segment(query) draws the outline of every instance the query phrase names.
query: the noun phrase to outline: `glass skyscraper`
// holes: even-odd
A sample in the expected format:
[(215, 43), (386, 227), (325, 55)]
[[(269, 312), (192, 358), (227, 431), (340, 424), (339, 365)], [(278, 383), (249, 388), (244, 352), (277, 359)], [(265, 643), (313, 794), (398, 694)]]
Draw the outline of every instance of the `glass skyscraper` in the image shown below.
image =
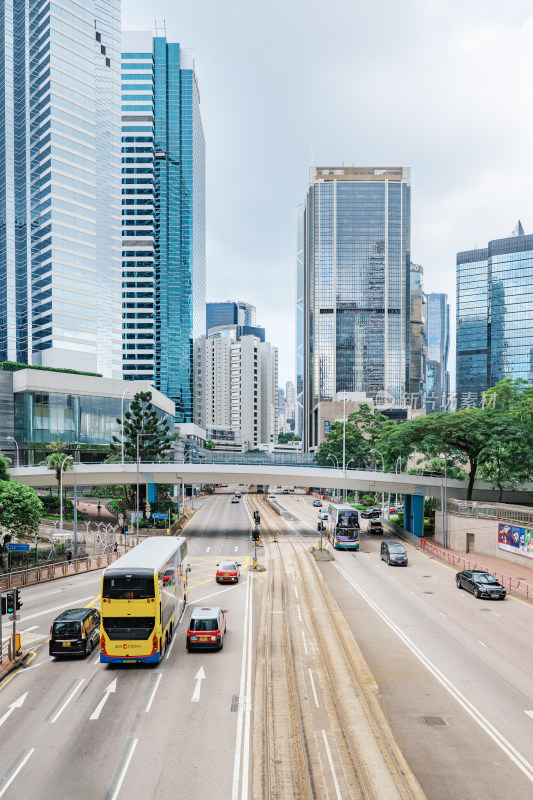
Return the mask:
[(489, 242), (487, 248), (457, 253), (457, 327), (456, 350), (458, 407), (479, 404), (482, 392), (504, 378), (524, 378), (533, 384), (533, 235), (525, 235), (519, 222), (514, 235)]
[(194, 416), (193, 370), (194, 341), (205, 334), (205, 146), (199, 106), (200, 98), (191, 52), (161, 36), (153, 37), (150, 32), (125, 32), (123, 36), (122, 54), (123, 292), (123, 369), (125, 378), (142, 378), (153, 381), (156, 388), (173, 400), (176, 406), (176, 423), (192, 423)]
[(425, 326), (426, 316), (425, 296), (423, 290), (423, 269), (420, 265), (411, 263), (410, 268), (410, 326), (409, 381), (409, 404), (411, 408), (418, 409), (422, 408), (424, 403), (425, 372), (427, 349), (426, 330)]
[(449, 351), (449, 307), (447, 295), (440, 293), (431, 293), (426, 295), (426, 322), (427, 356), (425, 368), (425, 407), (427, 413), (443, 411), (448, 409), (449, 391), (448, 357)]
[(303, 413), (304, 447), (314, 447), (319, 441), (320, 402), (334, 400), (340, 392), (361, 393), (389, 406), (405, 406), (409, 375), (409, 301), (410, 235), (410, 172), (408, 168), (346, 167), (312, 167), (303, 220), (303, 334), (304, 362)]
[(68, 367), (98, 372), (107, 377), (121, 377), (120, 150), (120, 0), (69, 0), (68, 4), (47, 3), (42, 0), (4, 1), (0, 11), (0, 78), (2, 107), (0, 134), (0, 358), (53, 367)]

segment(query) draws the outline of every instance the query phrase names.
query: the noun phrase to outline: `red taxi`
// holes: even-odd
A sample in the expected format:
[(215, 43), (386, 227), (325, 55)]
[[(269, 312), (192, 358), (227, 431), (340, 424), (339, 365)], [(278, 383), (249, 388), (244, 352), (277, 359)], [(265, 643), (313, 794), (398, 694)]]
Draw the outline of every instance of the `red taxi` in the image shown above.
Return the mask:
[(226, 618), (227, 610), (216, 607), (195, 607), (192, 612), (187, 633), (186, 647), (189, 652), (195, 649), (222, 649), (224, 636), (226, 632)]
[(242, 565), (234, 560), (225, 560), (217, 563), (216, 582), (221, 583), (225, 582), (232, 583), (237, 583), (240, 575), (240, 566)]

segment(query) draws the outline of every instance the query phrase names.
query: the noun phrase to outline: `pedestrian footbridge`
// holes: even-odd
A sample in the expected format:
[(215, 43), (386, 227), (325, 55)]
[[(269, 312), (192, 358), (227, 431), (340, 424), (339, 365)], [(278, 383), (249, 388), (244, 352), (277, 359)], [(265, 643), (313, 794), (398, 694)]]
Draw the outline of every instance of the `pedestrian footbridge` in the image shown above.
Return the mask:
[[(422, 535), (424, 497), (439, 497), (445, 492), (448, 498), (466, 499), (467, 481), (401, 473), (388, 473), (370, 470), (325, 468), (311, 465), (195, 463), (159, 462), (155, 463), (96, 464), (88, 463), (76, 464), (63, 474), (63, 486), (73, 486), (75, 481), (78, 487), (120, 484), (198, 484), (231, 484), (260, 485), (278, 487), (292, 486), (365, 492), (382, 492), (405, 495), (405, 525), (414, 533)], [(57, 486), (55, 471), (42, 466), (25, 466), (8, 470), (13, 479), (35, 488)], [(500, 493), (491, 484), (475, 481), (473, 500), (497, 501)], [(512, 503), (531, 502), (532, 483), (518, 491), (504, 492), (503, 500)]]

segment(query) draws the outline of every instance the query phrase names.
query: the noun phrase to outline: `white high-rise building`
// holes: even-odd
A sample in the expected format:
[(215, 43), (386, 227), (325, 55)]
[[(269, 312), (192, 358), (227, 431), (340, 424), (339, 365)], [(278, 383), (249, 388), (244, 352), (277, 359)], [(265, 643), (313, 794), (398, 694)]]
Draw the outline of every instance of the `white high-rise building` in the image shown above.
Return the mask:
[(262, 342), (258, 337), (247, 335), (236, 341), (226, 338), (208, 338), (206, 342), (205, 372), (206, 418), (207, 436), (222, 447), (231, 442), (233, 447), (238, 443), (243, 450), (256, 448), (263, 443), (273, 443), (277, 442), (278, 418), (277, 386), (278, 380), (278, 358), (277, 349), (267, 342)]
[(97, 372), (108, 378), (121, 378), (121, 239), (120, 70), (120, 0), (69, 0), (68, 4), (6, 0), (1, 5), (0, 93), (3, 123), (0, 130), (0, 206), (4, 209), (0, 235), (0, 358), (56, 368), (61, 367)]

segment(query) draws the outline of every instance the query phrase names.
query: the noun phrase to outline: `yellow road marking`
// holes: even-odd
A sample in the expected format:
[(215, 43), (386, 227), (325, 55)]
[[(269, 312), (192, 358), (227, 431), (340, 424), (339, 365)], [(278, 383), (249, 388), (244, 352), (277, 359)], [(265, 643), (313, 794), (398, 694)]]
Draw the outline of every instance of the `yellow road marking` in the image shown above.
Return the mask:
[(100, 605), (101, 600), (100, 595), (99, 593), (98, 595), (89, 602), (85, 607), (88, 608)]
[[(0, 691), (18, 674), (25, 668), (25, 665), (21, 666), (16, 670), (4, 681), (0, 685)], [(27, 660), (26, 664), (30, 663), (36, 657), (37, 653), (34, 651), (29, 651), (31, 654), (30, 658)]]

